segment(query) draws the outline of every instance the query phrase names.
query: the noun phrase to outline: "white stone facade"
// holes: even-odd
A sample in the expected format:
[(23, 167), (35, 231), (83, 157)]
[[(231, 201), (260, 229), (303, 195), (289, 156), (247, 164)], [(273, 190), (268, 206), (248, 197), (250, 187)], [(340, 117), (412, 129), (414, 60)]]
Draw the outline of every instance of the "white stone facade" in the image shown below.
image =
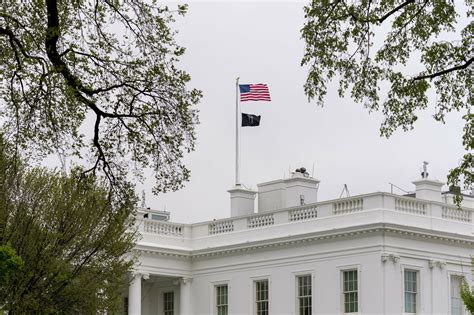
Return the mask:
[[(290, 184), (280, 181), (260, 185), (270, 198), (284, 198), (272, 203), (271, 199), (260, 201), (265, 195), (259, 196), (259, 205), (272, 206), (283, 203), (287, 208), (274, 210), (259, 209), (258, 213), (236, 216), (226, 219), (193, 224), (182, 224), (139, 218), (139, 226), (142, 236), (136, 247), (140, 259), (126, 298), (129, 314), (257, 314), (258, 308), (268, 307), (268, 314), (407, 314), (466, 314), (459, 304), (458, 288), (461, 277), (472, 283), (471, 259), (474, 254), (474, 239), (473, 208), (458, 209), (447, 202), (453, 195), (441, 194), (441, 183), (425, 179), (415, 182), (418, 198), (385, 193), (373, 193), (346, 198), (300, 205), (305, 200), (315, 201), (311, 184), (317, 189), (319, 181), (309, 178), (292, 179)], [(249, 195), (238, 188), (232, 206), (244, 205), (244, 213), (248, 211)], [(299, 307), (311, 300), (311, 310)], [(302, 283), (312, 291), (297, 290)], [(273, 186), (279, 186), (280, 196), (274, 194)], [(471, 205), (472, 199), (467, 196), (464, 203)], [(257, 287), (268, 294), (257, 294)], [(242, 204), (236, 198), (240, 196), (245, 199)], [(242, 213), (234, 208), (232, 214)], [(286, 184), (291, 190), (281, 189)], [(303, 190), (297, 190), (299, 181)]]

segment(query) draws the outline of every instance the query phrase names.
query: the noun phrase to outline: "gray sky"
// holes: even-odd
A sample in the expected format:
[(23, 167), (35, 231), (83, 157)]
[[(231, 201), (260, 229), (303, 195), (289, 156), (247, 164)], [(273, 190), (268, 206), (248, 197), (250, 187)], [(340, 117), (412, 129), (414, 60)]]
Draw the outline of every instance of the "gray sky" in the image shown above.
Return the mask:
[(246, 186), (256, 188), (257, 183), (287, 177), (289, 169), (305, 166), (310, 172), (314, 163), (314, 176), (320, 180), (319, 200), (338, 198), (345, 183), (352, 195), (377, 191), (389, 191), (389, 181), (408, 190), (413, 190), (412, 181), (419, 177), (422, 161), (429, 161), (429, 176), (445, 182), (447, 171), (456, 165), (464, 152), (461, 142), (462, 113), (449, 113), (445, 125), (433, 120), (434, 107), (421, 113), (414, 130), (409, 132), (398, 131), (389, 140), (378, 137), (382, 114), (376, 113), (368, 114), (361, 104), (356, 104), (349, 98), (339, 99), (336, 90), (337, 83), (330, 84), (324, 109), (308, 102), (303, 90), (306, 70), (299, 66), (305, 46), (299, 35), (304, 21), (302, 1), (273, 2), (269, 1), (211, 2), (189, 1), (189, 12), (174, 25), (179, 29), (178, 43), (188, 49), (180, 66), (192, 75), (191, 86), (203, 90), (204, 96), (198, 107), (200, 111), (200, 124), (197, 128), (197, 147), (185, 160), (191, 172), (191, 179), (181, 191), (156, 196), (152, 195), (153, 177), (149, 176), (145, 183), (137, 185), (137, 193), (145, 188), (147, 207), (171, 212), (172, 221), (189, 223), (227, 217), (230, 213), (230, 203), (227, 191), (234, 184), (235, 152), (235, 80), (238, 75), (243, 83), (265, 83), (269, 85), (272, 102), (247, 102), (242, 104), (242, 112), (262, 115), (261, 127), (241, 129), (241, 180)]

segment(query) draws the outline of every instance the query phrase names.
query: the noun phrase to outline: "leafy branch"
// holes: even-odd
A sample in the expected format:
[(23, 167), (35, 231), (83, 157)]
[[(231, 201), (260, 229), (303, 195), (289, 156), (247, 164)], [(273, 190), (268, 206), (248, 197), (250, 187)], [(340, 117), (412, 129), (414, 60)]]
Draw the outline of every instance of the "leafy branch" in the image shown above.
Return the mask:
[[(5, 119), (2, 128), (23, 151), (41, 158), (58, 150), (80, 158), (86, 153), (90, 158), (90, 166), (85, 173), (98, 171), (108, 178), (112, 187), (121, 184), (130, 172), (139, 178), (145, 168), (153, 168), (156, 181), (155, 192), (179, 189), (189, 177), (189, 172), (181, 161), (184, 153), (194, 150), (195, 138), (194, 126), (198, 123), (196, 105), (202, 96), (200, 91), (186, 88), (190, 78), (187, 73), (176, 68), (176, 64), (185, 50), (174, 42), (174, 33), (169, 26), (176, 14), (183, 15), (187, 6), (179, 6), (175, 11), (144, 1), (124, 2), (120, 1), (64, 2), (53, 0), (42, 2), (29, 2), (23, 6), (18, 6), (11, 0), (2, 2), (0, 18), (0, 45), (5, 43), (0, 50), (0, 70), (4, 75), (5, 89), (0, 89), (0, 97), (3, 101), (0, 112)], [(94, 118), (94, 125), (84, 134), (80, 129), (88, 117)]]
[[(467, 152), (459, 166), (452, 169), (447, 181), (451, 185), (459, 185), (469, 189), (474, 180), (471, 149), (473, 140), (471, 112), (473, 104), (472, 91), (472, 62), (474, 58), (474, 24), (470, 22), (457, 32), (459, 12), (462, 4), (451, 2), (421, 0), (423, 1), (408, 0), (400, 2), (388, 0), (375, 1), (363, 0), (358, 2), (339, 0), (314, 0), (304, 7), (306, 22), (301, 31), (302, 37), (306, 44), (306, 49), (300, 65), (309, 67), (304, 89), (309, 100), (315, 99), (318, 105), (323, 105), (327, 89), (327, 83), (337, 78), (339, 82), (338, 94), (342, 97), (348, 92), (354, 101), (361, 103), (370, 111), (381, 111), (385, 118), (380, 129), (381, 136), (390, 137), (398, 128), (406, 131), (412, 129), (417, 119), (417, 112), (428, 107), (427, 91), (434, 89), (437, 95), (435, 119), (444, 122), (445, 115), (451, 111), (461, 111), (466, 113), (463, 117), (466, 124), (463, 135), (463, 143)], [(426, 69), (414, 75), (410, 72), (412, 63), (418, 63)], [(465, 14), (468, 19), (472, 14), (468, 0), (466, 0)], [(449, 41), (441, 40), (447, 32), (453, 40)], [(383, 44), (377, 49), (373, 49), (374, 44), (383, 40)], [(382, 92), (381, 87), (389, 85), (386, 94)], [(420, 60), (413, 59), (421, 55)]]

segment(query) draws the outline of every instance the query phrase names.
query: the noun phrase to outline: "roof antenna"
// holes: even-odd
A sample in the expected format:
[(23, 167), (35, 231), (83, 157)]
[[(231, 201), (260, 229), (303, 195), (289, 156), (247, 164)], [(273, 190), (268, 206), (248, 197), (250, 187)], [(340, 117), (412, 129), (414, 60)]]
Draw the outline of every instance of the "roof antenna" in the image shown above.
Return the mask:
[(348, 190), (347, 184), (344, 184), (344, 186), (339, 198), (343, 198), (342, 197), (344, 194), (345, 192), (345, 197), (350, 197), (349, 188)]
[(141, 208), (146, 208), (145, 195), (145, 190), (142, 190), (141, 206)]
[(315, 164), (313, 161), (312, 170), (311, 177), (314, 178), (314, 170)]

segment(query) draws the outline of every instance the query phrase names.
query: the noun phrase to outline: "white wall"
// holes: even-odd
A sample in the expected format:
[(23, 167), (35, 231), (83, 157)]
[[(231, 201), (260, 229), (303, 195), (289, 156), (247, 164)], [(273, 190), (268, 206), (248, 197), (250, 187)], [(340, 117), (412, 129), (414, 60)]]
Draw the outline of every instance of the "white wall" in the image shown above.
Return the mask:
[[(270, 314), (294, 314), (296, 309), (295, 288), (296, 275), (310, 272), (313, 276), (313, 314), (338, 314), (342, 313), (341, 294), (341, 270), (355, 268), (359, 269), (359, 311), (363, 314), (401, 314), (403, 310), (403, 268), (418, 269), (420, 276), (420, 313), (445, 314), (449, 313), (448, 277), (451, 272), (462, 273), (470, 279), (470, 266), (461, 267), (461, 261), (453, 258), (458, 255), (464, 257), (462, 263), (466, 265), (466, 257), (472, 249), (427, 241), (409, 240), (392, 236), (386, 237), (379, 234), (364, 237), (333, 239), (323, 242), (303, 243), (299, 246), (273, 248), (231, 256), (200, 259), (193, 262), (194, 275), (192, 284), (193, 296), (193, 308), (196, 314), (214, 314), (214, 293), (213, 288), (215, 284), (229, 283), (229, 314), (251, 314), (253, 310), (253, 279), (268, 278), (270, 290)], [(386, 250), (397, 253), (401, 259), (397, 262), (392, 261), (382, 262), (381, 253)], [(448, 262), (445, 267), (429, 268), (429, 260)], [(431, 251), (429, 255), (419, 249)], [(394, 246), (384, 245), (386, 241)], [(403, 248), (398, 246), (403, 243)]]
[(179, 286), (172, 283), (172, 281), (155, 282), (151, 281), (144, 281), (142, 284), (142, 314), (151, 315), (163, 315), (164, 306), (163, 305), (163, 296), (165, 292), (174, 292), (174, 298), (175, 314), (179, 314)]
[[(464, 212), (437, 202), (426, 202), (390, 194), (371, 194), (319, 203), (308, 208), (286, 209), (260, 215), (239, 217), (228, 219), (233, 228), (215, 235), (209, 232), (210, 222), (187, 225), (172, 223), (159, 223), (156, 230), (164, 233), (145, 233), (137, 249), (141, 252), (139, 270), (154, 275), (191, 278), (192, 314), (213, 314), (215, 301), (214, 284), (229, 283), (229, 314), (251, 314), (253, 310), (253, 281), (264, 276), (270, 280), (270, 314), (293, 314), (296, 309), (295, 287), (297, 274), (310, 272), (313, 276), (313, 314), (338, 314), (342, 313), (341, 284), (341, 271), (347, 268), (359, 268), (359, 310), (361, 314), (402, 314), (404, 309), (403, 272), (405, 268), (417, 270), (419, 274), (419, 314), (448, 314), (450, 309), (449, 278), (452, 274), (464, 276), (471, 283), (471, 258), (474, 254), (472, 211)], [(292, 211), (317, 210), (317, 217), (295, 221), (290, 220)], [(249, 227), (250, 219), (271, 216), (272, 222)], [(144, 314), (156, 314), (152, 298), (144, 301)], [(160, 293), (152, 288), (153, 297)], [(211, 223), (222, 224), (219, 220)]]

